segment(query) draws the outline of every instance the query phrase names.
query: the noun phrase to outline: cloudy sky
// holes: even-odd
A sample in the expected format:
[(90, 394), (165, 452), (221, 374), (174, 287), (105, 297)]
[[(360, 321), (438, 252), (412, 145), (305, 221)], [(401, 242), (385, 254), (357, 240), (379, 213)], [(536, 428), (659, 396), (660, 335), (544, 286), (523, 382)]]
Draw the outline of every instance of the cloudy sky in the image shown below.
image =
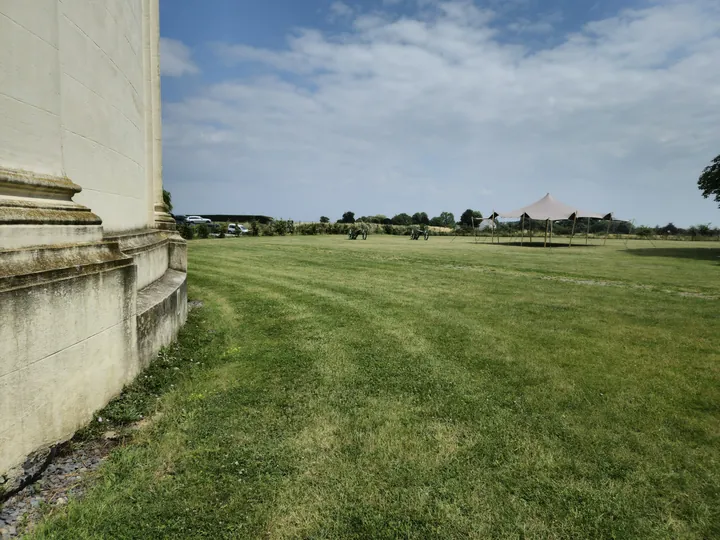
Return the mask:
[(465, 208), (506, 211), (529, 204), (549, 192), (568, 204), (650, 224), (720, 223), (717, 203), (703, 199), (695, 184), (701, 171), (720, 151), (720, 3), (716, 0), (267, 0), (174, 0), (161, 2), (165, 186), (172, 191), (177, 213), (254, 213), (301, 220), (316, 220), (323, 214), (335, 219), (348, 209), (359, 215), (452, 211), (458, 216)]

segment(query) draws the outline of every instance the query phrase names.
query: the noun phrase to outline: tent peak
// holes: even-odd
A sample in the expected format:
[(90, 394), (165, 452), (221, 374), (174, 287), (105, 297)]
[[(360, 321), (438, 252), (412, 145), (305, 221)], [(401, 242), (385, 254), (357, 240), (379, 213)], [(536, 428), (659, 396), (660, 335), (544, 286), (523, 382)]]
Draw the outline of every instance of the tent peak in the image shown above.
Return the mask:
[(503, 218), (512, 218), (517, 219), (525, 216), (531, 219), (546, 220), (555, 220), (574, 219), (582, 217), (601, 218), (607, 214), (579, 211), (576, 207), (565, 204), (553, 198), (549, 191), (543, 198), (530, 205), (508, 213), (498, 213), (494, 212), (493, 215)]

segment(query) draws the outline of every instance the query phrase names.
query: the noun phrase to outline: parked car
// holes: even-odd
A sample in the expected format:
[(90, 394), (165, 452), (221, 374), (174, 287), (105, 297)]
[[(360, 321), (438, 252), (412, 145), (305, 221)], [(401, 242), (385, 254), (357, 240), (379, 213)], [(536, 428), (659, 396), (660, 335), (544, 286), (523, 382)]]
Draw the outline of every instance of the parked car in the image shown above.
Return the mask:
[(247, 228), (242, 225), (238, 224), (229, 224), (228, 227), (228, 235), (245, 235), (249, 232)]
[(210, 224), (213, 222), (209, 219), (201, 217), (203, 216), (191, 215), (193, 216), (187, 216), (185, 219), (186, 222), (190, 224), (198, 224), (203, 223)]
[(184, 225), (187, 221), (187, 217), (183, 215), (172, 215), (175, 220), (177, 225), (179, 226)]

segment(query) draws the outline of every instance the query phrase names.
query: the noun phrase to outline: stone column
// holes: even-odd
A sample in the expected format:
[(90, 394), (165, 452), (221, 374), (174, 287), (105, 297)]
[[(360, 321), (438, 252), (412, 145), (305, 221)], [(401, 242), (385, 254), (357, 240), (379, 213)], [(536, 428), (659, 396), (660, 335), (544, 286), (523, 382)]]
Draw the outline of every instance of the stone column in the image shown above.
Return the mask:
[(8, 2), (0, 0), (0, 270), (9, 250), (46, 245), (90, 242), (102, 239), (101, 219), (86, 207), (74, 202), (73, 198), (82, 188), (64, 175), (61, 112), (61, 74), (58, 2)]
[(153, 201), (155, 228), (175, 230), (175, 221), (169, 214), (163, 198), (162, 169), (162, 116), (161, 93), (160, 58), (160, 41), (159, 0), (149, 0), (150, 45), (151, 51), (150, 71), (151, 93), (151, 102), (148, 104), (151, 108), (152, 144), (152, 165)]
[(154, 227), (155, 217), (154, 207), (155, 203), (154, 186), (153, 163), (152, 98), (152, 79), (151, 75), (152, 69), (152, 50), (150, 32), (150, 0), (142, 0), (142, 22), (143, 44), (143, 87), (145, 150), (144, 170), (145, 174), (148, 220), (148, 228)]

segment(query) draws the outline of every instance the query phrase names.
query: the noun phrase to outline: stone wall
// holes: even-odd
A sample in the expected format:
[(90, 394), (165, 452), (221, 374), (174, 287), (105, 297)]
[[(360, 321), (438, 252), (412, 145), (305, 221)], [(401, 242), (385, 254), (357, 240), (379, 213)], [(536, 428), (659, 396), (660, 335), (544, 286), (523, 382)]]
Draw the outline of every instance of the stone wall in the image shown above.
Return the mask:
[(111, 2), (84, 0), (10, 0), (0, 3), (0, 65), (4, 71), (0, 89), (0, 115), (3, 125), (0, 135), (0, 163), (3, 167), (71, 179), (83, 189), (74, 201), (91, 208), (102, 217), (105, 232), (131, 231), (153, 226), (153, 187), (146, 182), (146, 123), (152, 123), (152, 97), (146, 97), (145, 81), (152, 80), (151, 60), (143, 57), (150, 53), (143, 40), (143, 0), (115, 0)]
[(24, 475), (23, 465), (26, 456), (69, 438), (143, 369), (162, 347), (172, 342), (187, 316), (186, 245), (176, 232), (162, 201), (158, 0), (0, 0), (0, 259), (0, 486), (6, 489)]

